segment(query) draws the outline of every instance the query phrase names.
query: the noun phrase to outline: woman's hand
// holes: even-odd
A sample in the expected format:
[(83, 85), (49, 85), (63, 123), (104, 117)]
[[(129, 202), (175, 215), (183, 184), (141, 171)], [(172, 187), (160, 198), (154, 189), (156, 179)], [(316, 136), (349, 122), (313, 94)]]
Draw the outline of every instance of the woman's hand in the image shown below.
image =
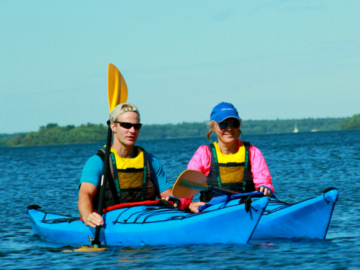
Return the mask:
[(93, 212), (94, 213), (89, 214), (85, 220), (84, 221), (86, 225), (95, 228), (97, 226), (101, 226), (105, 223), (104, 222), (101, 216), (97, 213)]
[(272, 194), (271, 190), (269, 188), (262, 186), (257, 189), (258, 192), (263, 192), (264, 196), (266, 196), (270, 197)]
[(198, 208), (206, 203), (204, 202), (192, 202), (188, 205), (190, 206), (188, 208), (192, 211), (190, 212), (197, 213), (199, 212)]

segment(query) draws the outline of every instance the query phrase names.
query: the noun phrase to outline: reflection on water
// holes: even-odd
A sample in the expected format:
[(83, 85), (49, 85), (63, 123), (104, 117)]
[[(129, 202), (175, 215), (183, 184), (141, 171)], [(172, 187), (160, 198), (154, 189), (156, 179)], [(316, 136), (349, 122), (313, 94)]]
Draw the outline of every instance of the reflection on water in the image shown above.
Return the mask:
[[(26, 215), (26, 206), (37, 203), (46, 211), (69, 215), (77, 216), (77, 202), (78, 184), (82, 168), (86, 161), (104, 143), (52, 146), (0, 148), (0, 197), (3, 203), (0, 209), (0, 217), (3, 223), (0, 229), (0, 264), (7, 269), (34, 269), (45, 268), (80, 269), (87, 268), (91, 269), (118, 268), (122, 267), (174, 269), (179, 268), (218, 268), (222, 269), (267, 267), (272, 269), (287, 268), (292, 265), (310, 269), (317, 268), (359, 268), (360, 232), (358, 227), (360, 223), (358, 195), (360, 188), (360, 131), (341, 131), (337, 132), (326, 132), (249, 136), (243, 138), (259, 148), (264, 155), (270, 169), (278, 198), (290, 202), (294, 202), (316, 196), (328, 187), (337, 187), (341, 193), (335, 209), (326, 240), (296, 239), (288, 240), (258, 241), (245, 245), (199, 245), (180, 247), (153, 246), (109, 248), (101, 252), (78, 252), (64, 253), (63, 250), (73, 250), (78, 247), (66, 246), (46, 242), (34, 234)], [(173, 184), (199, 146), (207, 143), (206, 139), (184, 139), (142, 141), (138, 143), (148, 151), (156, 155), (163, 165), (169, 181)]]

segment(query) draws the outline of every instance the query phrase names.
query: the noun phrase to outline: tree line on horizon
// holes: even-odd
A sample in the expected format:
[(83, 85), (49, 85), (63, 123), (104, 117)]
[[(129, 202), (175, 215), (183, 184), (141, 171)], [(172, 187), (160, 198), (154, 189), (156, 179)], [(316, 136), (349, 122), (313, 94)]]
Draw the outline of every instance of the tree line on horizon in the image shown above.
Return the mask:
[[(107, 126), (100, 124), (94, 124), (88, 123), (75, 127), (74, 125), (60, 126), (55, 123), (50, 123), (45, 126), (41, 126), (37, 132), (33, 132), (12, 134), (0, 134), (0, 146), (28, 146), (58, 144), (90, 143), (95, 142), (106, 141), (107, 131)], [(299, 132), (322, 131), (327, 131), (345, 129), (360, 129), (360, 113), (352, 117), (346, 118), (316, 118), (281, 120), (244, 120), (242, 124), (241, 129), (244, 135), (266, 134), (289, 133), (293, 132), (296, 125)], [(205, 122), (185, 122), (177, 124), (161, 124), (143, 125), (139, 136), (139, 140), (163, 139), (193, 137), (205, 137), (209, 127)]]

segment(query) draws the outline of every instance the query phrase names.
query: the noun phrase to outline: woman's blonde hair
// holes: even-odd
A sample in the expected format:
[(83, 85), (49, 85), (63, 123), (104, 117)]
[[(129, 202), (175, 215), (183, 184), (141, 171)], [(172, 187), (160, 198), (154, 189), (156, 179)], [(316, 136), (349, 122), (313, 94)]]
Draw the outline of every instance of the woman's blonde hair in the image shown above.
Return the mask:
[[(214, 120), (208, 122), (205, 124), (209, 125), (210, 129), (207, 133), (206, 136), (207, 140), (211, 142), (212, 141), (210, 137), (211, 133), (213, 132), (212, 128), (216, 125), (217, 122)], [(239, 129), (240, 131), (239, 138), (242, 138), (243, 135), (241, 129), (240, 129), (242, 122), (241, 120), (240, 123)]]

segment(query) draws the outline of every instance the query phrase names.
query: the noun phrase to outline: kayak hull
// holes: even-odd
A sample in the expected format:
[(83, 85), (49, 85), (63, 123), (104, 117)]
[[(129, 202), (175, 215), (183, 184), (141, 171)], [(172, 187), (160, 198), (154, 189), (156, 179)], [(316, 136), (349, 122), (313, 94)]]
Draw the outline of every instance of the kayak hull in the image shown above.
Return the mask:
[[(185, 213), (179, 210), (160, 207), (148, 206), (139, 206), (128, 208), (123, 208), (111, 211), (103, 215), (105, 225), (101, 228), (100, 235), (100, 241), (102, 245), (113, 246), (169, 245), (178, 246), (196, 244), (231, 243), (236, 243), (243, 244), (249, 241), (268, 203), (268, 198), (262, 198), (251, 203), (250, 209), (245, 209), (245, 205), (238, 200), (228, 207), (218, 207), (218, 209), (208, 210), (198, 214)], [(95, 229), (87, 226), (80, 220), (59, 215), (47, 213), (34, 209), (29, 209), (28, 214), (34, 233), (40, 235), (44, 240), (59, 243), (77, 245), (89, 245), (94, 238), (95, 233)]]
[(325, 239), (329, 226), (331, 218), (339, 193), (335, 188), (317, 197), (313, 198), (294, 204), (288, 205), (285, 203), (280, 202), (275, 199), (270, 199), (267, 207), (263, 214), (259, 223), (251, 239), (252, 240), (283, 238), (300, 238)]

